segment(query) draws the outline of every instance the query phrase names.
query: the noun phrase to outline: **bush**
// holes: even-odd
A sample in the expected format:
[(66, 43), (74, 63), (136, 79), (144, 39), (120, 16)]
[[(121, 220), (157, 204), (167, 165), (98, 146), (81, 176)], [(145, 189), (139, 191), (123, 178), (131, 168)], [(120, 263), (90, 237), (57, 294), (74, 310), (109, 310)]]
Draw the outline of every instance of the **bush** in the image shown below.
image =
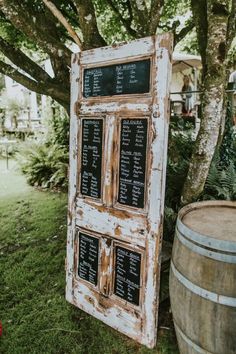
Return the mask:
[[(166, 189), (165, 206), (164, 227), (164, 235), (165, 239), (172, 241), (174, 234), (177, 215), (181, 205), (181, 194), (188, 170), (189, 163), (194, 145), (194, 139), (191, 134), (191, 131), (183, 130), (179, 123), (171, 123), (170, 127), (168, 153), (168, 155)], [(225, 132), (221, 145), (214, 155), (206, 182), (204, 190), (198, 200), (236, 200), (236, 132), (230, 119), (231, 115), (229, 109), (227, 112)]]
[(207, 178), (203, 195), (204, 200), (216, 199), (223, 200), (236, 200), (236, 172), (235, 165), (232, 160), (227, 168), (222, 168), (221, 161), (217, 155), (213, 161)]
[(57, 144), (64, 147), (68, 150), (69, 144), (69, 122), (70, 124), (69, 118), (67, 114), (63, 115), (61, 115), (61, 113), (57, 108), (56, 112), (53, 117), (49, 119), (48, 126), (49, 124), (48, 131), (47, 142), (50, 144)]
[(178, 122), (171, 122), (169, 132), (168, 157), (167, 164), (166, 187), (165, 203), (164, 224), (164, 236), (166, 240), (172, 241), (173, 239), (177, 214), (180, 207), (180, 202), (181, 194), (183, 186), (188, 170), (189, 163), (191, 156), (194, 144), (194, 140), (191, 128), (183, 130), (183, 126)]
[(34, 143), (34, 144), (24, 146), (18, 154), (18, 160), (20, 163), (22, 171), (26, 176), (27, 180), (29, 184), (35, 186), (39, 186), (43, 188), (59, 188), (66, 189), (68, 185), (68, 154), (67, 149), (56, 144), (48, 145), (44, 143), (38, 144)]
[(22, 171), (26, 176), (27, 180), (30, 185), (46, 188), (56, 188), (65, 190), (68, 186), (68, 175), (69, 153), (69, 117), (65, 114), (63, 115), (60, 107), (56, 106), (54, 109), (54, 113), (48, 121), (48, 132), (45, 141), (41, 141), (40, 143), (23, 144), (17, 156), (17, 158), (20, 164)]
[(216, 152), (212, 162), (206, 182), (204, 192), (202, 197), (204, 200), (209, 199), (232, 200), (236, 200), (236, 132), (229, 119), (227, 119), (225, 132), (224, 137), (222, 143), (220, 147)]

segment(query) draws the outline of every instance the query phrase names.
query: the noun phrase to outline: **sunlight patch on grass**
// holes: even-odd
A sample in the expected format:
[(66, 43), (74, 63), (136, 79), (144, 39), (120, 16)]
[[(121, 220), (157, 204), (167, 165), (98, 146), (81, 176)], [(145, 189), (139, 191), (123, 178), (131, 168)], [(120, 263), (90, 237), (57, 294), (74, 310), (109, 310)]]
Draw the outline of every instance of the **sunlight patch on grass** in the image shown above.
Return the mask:
[(32, 189), (27, 184), (24, 176), (20, 174), (19, 168), (17, 164), (14, 160), (9, 160), (8, 170), (7, 167), (6, 160), (2, 159), (0, 159), (0, 201), (4, 199), (14, 198), (21, 195), (22, 196), (26, 193), (30, 191)]

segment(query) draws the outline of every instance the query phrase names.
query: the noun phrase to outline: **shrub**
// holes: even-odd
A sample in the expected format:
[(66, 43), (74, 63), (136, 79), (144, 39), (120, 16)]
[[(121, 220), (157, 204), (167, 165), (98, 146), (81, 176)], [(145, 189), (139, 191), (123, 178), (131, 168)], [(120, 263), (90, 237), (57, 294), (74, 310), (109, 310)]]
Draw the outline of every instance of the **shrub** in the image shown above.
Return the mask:
[(22, 171), (26, 176), (27, 180), (30, 185), (37, 186), (44, 188), (51, 188), (66, 189), (68, 185), (69, 141), (69, 118), (66, 114), (62, 114), (62, 111), (58, 105), (54, 109), (54, 113), (48, 121), (48, 132), (45, 141), (41, 141), (40, 143), (30, 143), (22, 145), (17, 157), (21, 167)]
[[(183, 130), (179, 123), (171, 123), (170, 128), (168, 152), (167, 174), (164, 223), (164, 238), (172, 241), (173, 239), (177, 214), (181, 206), (181, 194), (184, 182), (187, 175), (189, 163), (194, 145), (194, 139), (191, 134), (191, 130)], [(199, 196), (199, 200), (210, 200), (214, 199), (219, 200), (236, 200), (236, 132), (230, 119), (231, 115), (229, 109), (227, 112), (225, 132), (222, 143), (214, 155), (206, 182), (204, 190), (201, 196)]]
[(64, 147), (68, 150), (69, 144), (69, 118), (67, 114), (62, 115), (60, 111), (57, 109), (55, 114), (49, 119), (48, 124), (48, 131), (47, 142), (50, 144), (57, 144)]
[(164, 235), (165, 239), (172, 241), (174, 233), (175, 225), (176, 220), (178, 211), (180, 207), (180, 202), (181, 194), (184, 182), (187, 174), (189, 163), (191, 156), (194, 144), (194, 139), (191, 128), (190, 130), (188, 126), (186, 126), (187, 129), (183, 130), (183, 125), (179, 122), (172, 122), (170, 125), (169, 135), (168, 154), (167, 166), (166, 185), (165, 205), (164, 222)]
[(236, 132), (235, 127), (232, 126), (232, 114), (230, 107), (232, 107), (228, 106), (224, 136), (222, 140), (222, 144), (220, 146), (217, 150), (212, 161), (205, 187), (202, 197), (203, 200), (209, 199), (232, 200), (236, 200)]
[(217, 155), (213, 161), (207, 178), (203, 195), (204, 200), (210, 199), (229, 200), (236, 200), (236, 172), (235, 165), (232, 160), (227, 168), (222, 168), (221, 161)]
[(68, 171), (68, 154), (67, 149), (57, 144), (48, 145), (44, 143), (38, 144), (35, 143), (30, 145), (25, 145), (18, 154), (18, 160), (20, 163), (22, 171), (26, 176), (27, 180), (29, 184), (35, 186), (39, 186), (43, 188), (60, 188), (65, 189), (68, 184), (68, 177), (67, 179)]

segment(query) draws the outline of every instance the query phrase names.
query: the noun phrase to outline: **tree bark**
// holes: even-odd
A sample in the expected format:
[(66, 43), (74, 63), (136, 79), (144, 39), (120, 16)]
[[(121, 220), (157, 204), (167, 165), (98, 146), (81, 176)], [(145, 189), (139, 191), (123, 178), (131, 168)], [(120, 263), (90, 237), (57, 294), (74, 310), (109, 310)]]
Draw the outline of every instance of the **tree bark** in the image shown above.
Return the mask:
[(77, 9), (81, 30), (83, 34), (83, 50), (99, 47), (107, 45), (106, 44), (105, 40), (103, 39), (98, 30), (96, 19), (95, 10), (93, 5), (92, 0), (74, 0)]
[[(230, 1), (222, 0), (211, 0), (207, 1), (201, 0), (192, 0), (193, 13), (196, 17), (199, 45), (202, 58), (203, 68), (203, 78), (202, 115), (201, 124), (190, 163), (188, 174), (185, 182), (181, 198), (182, 204), (187, 204), (197, 199), (203, 190), (217, 143), (224, 113), (224, 97), (227, 78), (226, 75), (226, 58), (228, 45), (227, 41), (228, 35), (228, 25)], [(207, 17), (203, 16), (202, 10), (207, 4)]]

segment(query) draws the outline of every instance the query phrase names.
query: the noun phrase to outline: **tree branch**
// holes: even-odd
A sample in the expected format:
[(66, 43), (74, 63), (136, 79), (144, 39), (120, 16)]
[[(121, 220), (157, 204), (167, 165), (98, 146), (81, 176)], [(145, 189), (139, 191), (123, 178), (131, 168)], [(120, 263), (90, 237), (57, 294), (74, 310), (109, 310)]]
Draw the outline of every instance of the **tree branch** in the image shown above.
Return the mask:
[(130, 19), (129, 17), (129, 21), (130, 25), (131, 25), (133, 18), (133, 14), (131, 5), (130, 0), (127, 0), (127, 7)]
[(151, 7), (150, 14), (149, 19), (150, 17), (149, 28), (149, 33), (150, 35), (155, 34), (159, 23), (160, 22), (161, 10), (164, 4), (164, 1), (162, 0), (152, 0), (151, 3)]
[(81, 40), (66, 19), (62, 14), (52, 2), (48, 0), (43, 0), (44, 3), (49, 9), (52, 13), (60, 22), (65, 28), (68, 32), (70, 36), (75, 42), (79, 47), (81, 51), (82, 45)]
[(11, 0), (10, 2), (6, 0), (0, 0), (1, 10), (4, 14), (11, 22), (15, 27), (24, 33), (42, 48), (45, 52), (54, 57), (63, 56), (66, 63), (70, 65), (71, 52), (65, 45), (61, 43), (57, 35), (56, 34), (58, 31), (56, 27), (49, 18), (45, 12), (44, 16), (39, 19), (30, 7), (25, 7), (21, 1), (20, 3), (16, 0)]
[(202, 59), (203, 69), (203, 76), (204, 78), (206, 67), (206, 56), (207, 42), (207, 38), (206, 33), (208, 33), (208, 29), (207, 8), (207, 1), (205, 0), (191, 0), (191, 7), (193, 15), (193, 18), (195, 22), (198, 40), (199, 50)]
[(36, 81), (21, 73), (15, 68), (14, 68), (10, 65), (5, 63), (2, 61), (0, 61), (0, 72), (4, 75), (6, 75), (10, 77), (14, 80), (18, 82), (30, 90), (34, 91), (41, 94), (44, 94), (45, 90), (41, 88), (43, 87), (36, 82)]
[[(133, 15), (131, 16), (129, 20), (126, 20), (121, 14), (118, 9), (114, 4), (112, 0), (107, 0), (107, 3), (113, 11), (117, 16), (119, 20), (124, 26), (127, 31), (131, 36), (135, 38), (137, 35), (136, 31), (131, 27), (131, 24)], [(132, 14), (132, 10), (131, 5), (129, 0), (128, 1), (129, 6), (128, 9), (129, 13)]]
[(136, 26), (136, 31), (138, 35), (138, 37), (140, 37), (151, 34), (150, 33), (149, 30), (149, 24), (150, 20), (149, 15), (145, 1), (143, 0), (135, 1), (137, 0), (130, 0), (130, 2), (134, 18)]
[(185, 38), (185, 37), (195, 26), (195, 24), (193, 20), (191, 19), (184, 28), (181, 29), (179, 33), (174, 32), (174, 46), (184, 38)]
[(73, 0), (74, 3), (77, 9), (81, 30), (83, 34), (83, 49), (89, 49), (99, 47), (106, 45), (105, 41), (100, 34), (98, 30), (96, 18), (95, 13), (95, 11), (92, 0)]
[(69, 99), (70, 95), (69, 90), (63, 89), (65, 88), (62, 89), (61, 85), (57, 83), (53, 83), (53, 79), (50, 83), (50, 85), (47, 81), (45, 82), (38, 82), (31, 78), (21, 73), (15, 68), (10, 65), (5, 63), (2, 61), (0, 61), (0, 72), (4, 75), (6, 75), (24, 86), (28, 89), (32, 91), (34, 91), (40, 94), (45, 94), (50, 96), (56, 100), (65, 107), (67, 107), (69, 103)]
[(26, 73), (28, 74), (35, 79), (39, 81), (46, 81), (51, 79), (51, 77), (37, 64), (26, 55), (19, 49), (14, 47), (2, 38), (0, 36), (0, 51), (14, 64)]

